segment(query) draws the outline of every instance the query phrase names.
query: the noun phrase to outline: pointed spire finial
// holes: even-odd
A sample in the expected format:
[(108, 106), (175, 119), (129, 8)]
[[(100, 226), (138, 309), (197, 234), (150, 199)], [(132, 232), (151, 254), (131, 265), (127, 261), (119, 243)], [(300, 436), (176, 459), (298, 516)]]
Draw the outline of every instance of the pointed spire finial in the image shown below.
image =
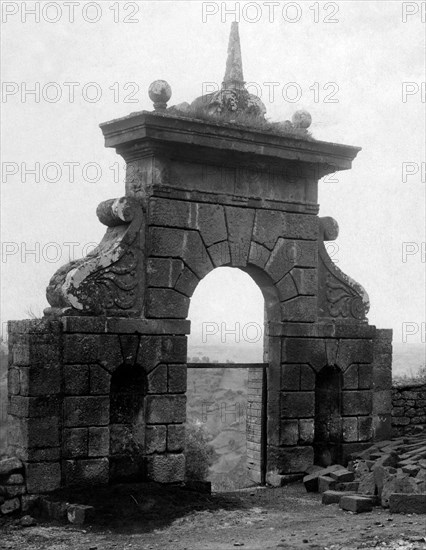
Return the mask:
[(236, 88), (240, 89), (244, 87), (244, 79), (243, 74), (241, 50), (238, 26), (238, 22), (232, 22), (228, 46), (228, 54), (224, 79), (222, 85), (223, 89), (227, 88), (228, 89)]

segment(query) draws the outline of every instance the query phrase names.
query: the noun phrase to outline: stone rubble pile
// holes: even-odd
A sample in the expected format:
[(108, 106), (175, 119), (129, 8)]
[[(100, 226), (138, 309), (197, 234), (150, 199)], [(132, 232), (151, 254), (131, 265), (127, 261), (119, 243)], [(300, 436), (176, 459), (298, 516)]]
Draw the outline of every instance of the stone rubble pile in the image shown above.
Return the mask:
[(338, 503), (343, 510), (351, 511), (356, 513), (370, 511), (375, 506), (381, 506), (389, 509), (391, 513), (409, 513), (426, 514), (426, 434), (420, 434), (376, 443), (364, 451), (352, 455), (352, 459), (346, 468), (341, 465), (334, 465), (324, 468), (317, 466), (312, 466), (303, 480), (307, 492), (322, 492), (322, 504), (329, 504)]

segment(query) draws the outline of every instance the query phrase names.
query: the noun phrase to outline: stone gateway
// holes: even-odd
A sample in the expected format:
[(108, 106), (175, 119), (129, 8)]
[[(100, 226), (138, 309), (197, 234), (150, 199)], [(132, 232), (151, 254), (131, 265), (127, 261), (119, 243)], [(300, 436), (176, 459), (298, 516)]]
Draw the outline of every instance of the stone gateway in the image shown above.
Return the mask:
[(350, 168), (360, 148), (314, 140), (308, 131), (312, 117), (301, 110), (289, 121), (274, 123), (266, 121), (264, 104), (244, 88), (238, 25), (232, 24), (225, 78), (221, 90), (175, 107), (166, 107), (172, 92), (166, 81), (157, 81), (149, 88), (155, 111), (142, 111), (101, 125), (106, 147), (113, 147), (127, 164), (125, 196), (101, 202), (96, 212), (100, 222), (107, 227), (104, 239), (92, 253), (57, 270), (47, 288), (48, 307), (42, 320), (11, 321), (9, 325), (10, 364), (9, 371), (9, 453), (24, 461), (28, 493), (47, 492), (62, 486), (107, 483), (114, 480), (152, 480), (165, 483), (184, 481), (185, 443), (188, 312), (191, 297), (199, 282), (216, 267), (227, 266), (247, 272), (261, 289), (265, 302), (264, 364), (251, 367), (249, 376), (248, 453), (251, 478), (261, 484), (269, 472), (281, 475), (302, 473), (315, 462), (326, 466), (391, 435), (391, 331), (370, 326), (366, 317), (370, 303), (365, 289), (337, 268), (326, 251), (325, 242), (337, 239), (339, 226), (333, 219), (318, 217), (318, 181), (325, 175)]

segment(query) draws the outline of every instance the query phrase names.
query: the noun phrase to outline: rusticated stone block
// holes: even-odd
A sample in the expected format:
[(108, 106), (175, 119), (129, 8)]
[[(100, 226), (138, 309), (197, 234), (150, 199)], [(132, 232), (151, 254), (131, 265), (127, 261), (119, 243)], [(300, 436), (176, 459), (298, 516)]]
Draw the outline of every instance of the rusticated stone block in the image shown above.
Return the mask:
[(146, 454), (159, 453), (163, 453), (166, 451), (167, 435), (167, 427), (164, 425), (156, 425), (152, 426), (146, 426), (145, 443)]
[(65, 458), (69, 458), (86, 457), (88, 454), (88, 428), (73, 428), (69, 429), (65, 428), (62, 433), (63, 433), (62, 438), (63, 436), (62, 444), (63, 454)]
[(282, 376), (281, 374), (281, 390), (300, 390), (300, 371), (301, 365), (297, 364), (284, 364), (281, 367)]
[(22, 367), (20, 370), (20, 394), (23, 396), (34, 396), (49, 395), (61, 392), (61, 371), (59, 361), (58, 363), (45, 366), (39, 364), (28, 367)]
[(184, 450), (185, 444), (185, 424), (174, 424), (176, 425), (169, 424), (167, 427), (167, 452), (180, 452)]
[(188, 266), (199, 278), (203, 277), (213, 269), (212, 264), (199, 234), (198, 231), (189, 231), (178, 229), (171, 229), (155, 227), (150, 229), (151, 238), (150, 243), (151, 256), (170, 257), (181, 258)]
[(303, 419), (299, 421), (299, 444), (304, 445), (313, 443), (314, 439), (314, 419)]
[(338, 357), (337, 364), (344, 371), (350, 365), (354, 363), (373, 363), (373, 341), (365, 339), (343, 339), (339, 341)]
[(156, 366), (161, 363), (186, 363), (187, 357), (187, 341), (185, 336), (142, 336), (140, 340), (140, 344), (138, 353), (137, 362), (148, 374)]
[(89, 394), (89, 365), (82, 365), (74, 364), (72, 365), (64, 365), (63, 369), (64, 389), (64, 393), (67, 395), (85, 395)]
[(208, 253), (214, 266), (217, 267), (230, 264), (231, 260), (229, 245), (228, 241), (223, 241), (213, 245), (208, 248)]
[(154, 288), (149, 288), (146, 292), (146, 316), (152, 318), (173, 318), (184, 319), (188, 316), (189, 302), (189, 298), (178, 292), (172, 289)]
[(93, 395), (109, 395), (110, 389), (111, 375), (104, 368), (99, 365), (90, 365), (89, 371), (90, 373), (90, 393)]
[(342, 420), (342, 431), (343, 441), (348, 442), (354, 442), (358, 441), (358, 421), (357, 417), (344, 417)]
[(313, 296), (298, 296), (281, 304), (282, 318), (283, 321), (301, 322), (314, 322), (317, 317), (317, 298)]
[(318, 279), (317, 270), (312, 268), (308, 269), (296, 268), (291, 269), (291, 276), (295, 282), (298, 294), (303, 295), (316, 295), (318, 291)]
[(150, 479), (159, 483), (175, 483), (184, 481), (185, 475), (185, 456), (182, 454), (161, 454), (157, 455), (152, 455), (147, 458), (147, 470), (149, 479)]
[(372, 413), (372, 392), (367, 390), (362, 391), (342, 391), (342, 414), (346, 416), (347, 415), (368, 415)]
[(379, 391), (374, 391), (373, 396), (373, 410), (374, 414), (379, 414), (377, 415), (386, 414), (390, 414), (392, 411), (392, 400), (391, 389), (387, 390)]
[(157, 424), (184, 423), (186, 420), (186, 395), (175, 395), (167, 394), (165, 395), (148, 395), (145, 400), (146, 413), (145, 416), (147, 424)]
[(148, 393), (167, 393), (167, 365), (161, 364), (157, 366), (148, 374), (147, 379), (148, 384), (147, 389)]
[(343, 374), (343, 390), (358, 390), (358, 373), (359, 365), (355, 364), (351, 364), (346, 370)]
[(197, 220), (197, 227), (200, 231), (204, 243), (208, 246), (227, 239), (227, 231), (225, 219), (224, 210), (221, 205), (205, 204), (201, 203), (196, 205), (198, 213)]
[(304, 214), (290, 213), (286, 213), (286, 231), (285, 235), (289, 238), (312, 240), (316, 240), (318, 238), (319, 230), (319, 219), (317, 216)]
[(168, 365), (168, 393), (182, 393), (186, 392), (187, 388), (187, 369), (186, 365)]
[(109, 425), (109, 398), (107, 397), (89, 396), (91, 397), (64, 397), (64, 425), (69, 427)]
[(259, 210), (256, 211), (255, 221), (253, 229), (253, 240), (272, 250), (278, 238), (286, 235), (286, 212), (267, 210)]
[(247, 264), (254, 221), (255, 210), (251, 209), (225, 206), (226, 221), (228, 230), (228, 241), (230, 246), (231, 260), (231, 264), (234, 266), (244, 266)]
[[(264, 246), (253, 241), (252, 241), (250, 245), (249, 258), (249, 262), (262, 268), (264, 268), (269, 259), (270, 255), (270, 251)], [(286, 298), (281, 298), (284, 299)]]
[(147, 286), (154, 287), (173, 288), (175, 285), (184, 267), (183, 263), (181, 260), (170, 258), (149, 258), (147, 262)]
[(54, 396), (27, 397), (19, 396), (14, 396), (12, 395), (9, 400), (9, 414), (19, 417), (36, 418), (52, 416), (58, 417), (60, 414), (60, 401), (58, 397)]
[(300, 389), (307, 391), (315, 389), (315, 384), (316, 378), (315, 371), (308, 365), (300, 365)]
[(33, 463), (25, 464), (25, 470), (26, 484), (28, 493), (41, 493), (54, 491), (60, 487), (61, 481), (61, 471), (60, 464), (56, 462), (51, 463), (47, 462), (40, 462), (38, 463)]
[(359, 381), (358, 385), (359, 389), (371, 389), (373, 385), (373, 365), (369, 364), (360, 364), (358, 369), (359, 375)]
[(308, 446), (299, 446), (286, 448), (268, 447), (267, 459), (268, 461), (267, 470), (270, 471), (276, 468), (279, 474), (301, 473), (305, 472), (308, 467), (313, 464), (314, 458), (314, 453), (312, 447)]
[(289, 420), (285, 421), (281, 421), (280, 426), (280, 445), (286, 446), (293, 445), (297, 445), (299, 438), (299, 427), (298, 420)]
[(80, 364), (95, 363), (98, 359), (101, 342), (100, 335), (88, 334), (64, 334), (64, 362), (68, 364), (74, 363)]
[(197, 286), (199, 282), (199, 278), (189, 269), (185, 267), (179, 277), (175, 285), (175, 290), (185, 295), (186, 296), (191, 297)]
[(372, 424), (372, 416), (366, 417), (358, 417), (358, 441), (370, 441), (373, 435)]
[(18, 395), (20, 392), (20, 369), (12, 367), (9, 367), (8, 372), (8, 391), (9, 395)]
[(281, 418), (302, 418), (313, 417), (315, 414), (315, 396), (314, 392), (281, 392)]
[(286, 338), (282, 344), (282, 361), (286, 363), (302, 363), (309, 364), (317, 371), (324, 367), (327, 363), (325, 344), (325, 339), (307, 338)]
[(110, 431), (109, 427), (89, 427), (88, 434), (88, 457), (100, 457), (109, 455), (110, 441)]
[(97, 459), (74, 460), (65, 460), (63, 464), (63, 468), (65, 479), (65, 484), (68, 486), (95, 485), (99, 485), (108, 483), (109, 477), (109, 462), (107, 458), (95, 458)]

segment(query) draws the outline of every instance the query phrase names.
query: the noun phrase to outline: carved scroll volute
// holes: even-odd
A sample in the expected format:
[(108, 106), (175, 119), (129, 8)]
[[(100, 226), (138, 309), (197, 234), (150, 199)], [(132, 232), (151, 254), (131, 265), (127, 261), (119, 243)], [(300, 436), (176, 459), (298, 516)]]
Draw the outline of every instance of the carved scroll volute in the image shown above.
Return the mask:
[(70, 262), (55, 273), (47, 288), (47, 299), (52, 307), (45, 310), (45, 315), (80, 315), (84, 314), (99, 315), (131, 315), (136, 314), (141, 305), (143, 254), (141, 244), (141, 230), (143, 215), (142, 209), (138, 202), (128, 197), (103, 201), (98, 207), (97, 214), (100, 221), (108, 227), (106, 234), (99, 245), (83, 259)]
[(370, 306), (368, 294), (362, 286), (344, 273), (337, 267), (328, 254), (323, 241), (331, 241), (336, 239), (338, 235), (339, 229), (337, 222), (331, 217), (320, 218), (320, 225), (322, 233), (322, 238), (319, 242), (319, 317), (338, 318), (350, 320), (365, 321)]

